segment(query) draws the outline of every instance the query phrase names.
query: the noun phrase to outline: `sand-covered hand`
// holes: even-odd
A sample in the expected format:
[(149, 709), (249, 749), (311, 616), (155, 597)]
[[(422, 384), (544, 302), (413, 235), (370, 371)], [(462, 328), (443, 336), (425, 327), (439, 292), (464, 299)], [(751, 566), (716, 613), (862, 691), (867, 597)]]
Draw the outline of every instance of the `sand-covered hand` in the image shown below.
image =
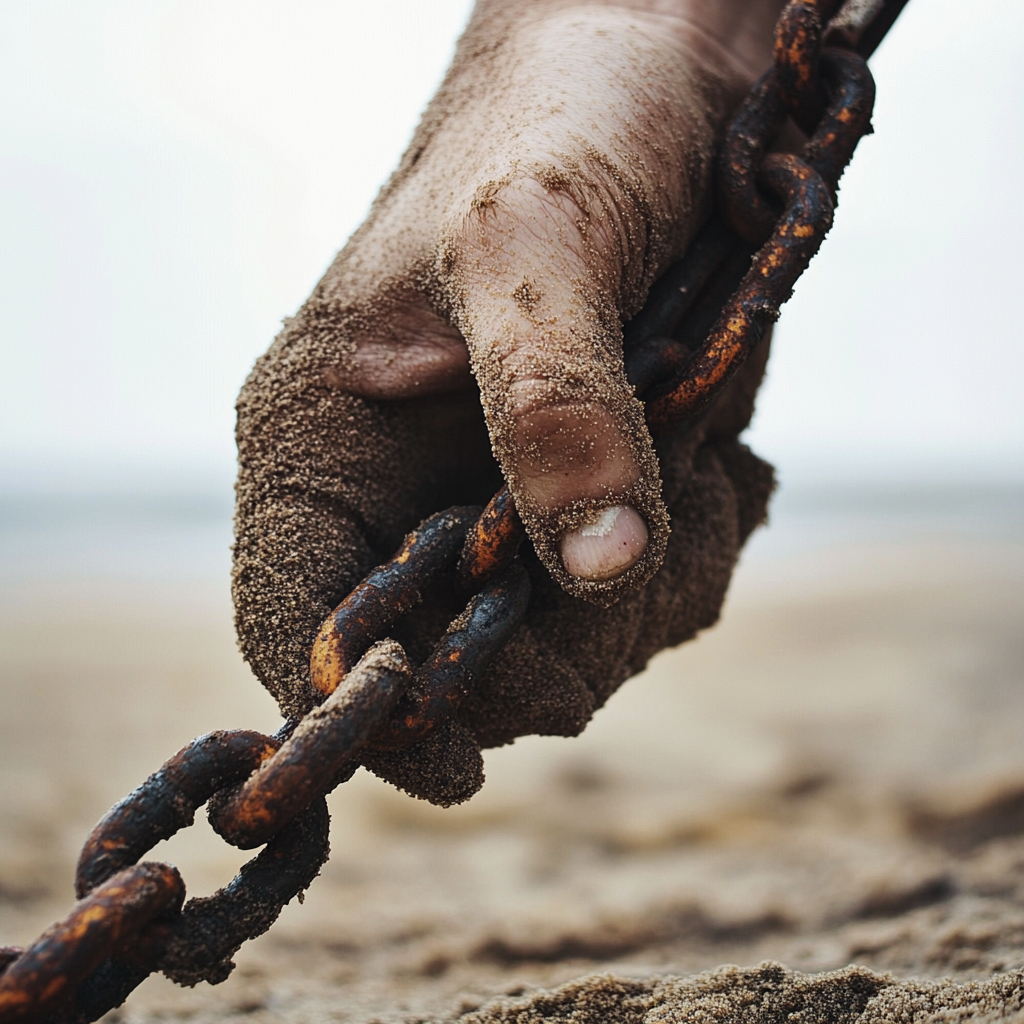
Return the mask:
[[(461, 719), (410, 753), (367, 758), (372, 767), (415, 793), (443, 802), (463, 799), (479, 785), (479, 747), (531, 732), (574, 734), (614, 689), (660, 648), (680, 642), (715, 620), (739, 547), (765, 511), (771, 472), (734, 440), (749, 418), (763, 361), (738, 379), (701, 428), (654, 442), (623, 371), (621, 323), (639, 309), (654, 278), (683, 251), (708, 210), (715, 139), (734, 102), (769, 58), (777, 2), (662, 4), (478, 3), (448, 76), (371, 214), (251, 374), (238, 401), (239, 477), (233, 583), (241, 650), (289, 714), (308, 710), (308, 658), (317, 627), (331, 608), (425, 516), (453, 504), (482, 504), (507, 479), (531, 541), (525, 557), (535, 588), (528, 621), (464, 708)], [(454, 613), (440, 599), (428, 601), (400, 636), (415, 661)]]

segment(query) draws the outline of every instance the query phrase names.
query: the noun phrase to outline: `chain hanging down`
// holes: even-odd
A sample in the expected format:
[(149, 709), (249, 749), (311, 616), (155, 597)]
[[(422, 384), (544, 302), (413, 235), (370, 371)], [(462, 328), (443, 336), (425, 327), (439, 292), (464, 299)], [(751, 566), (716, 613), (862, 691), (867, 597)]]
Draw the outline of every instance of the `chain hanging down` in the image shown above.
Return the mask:
[[(364, 579), (329, 617), (316, 636), (311, 659), (312, 711), (270, 736), (248, 731), (214, 732), (193, 741), (107, 814), (84, 843), (75, 877), (78, 905), (27, 949), (0, 947), (0, 1024), (17, 1021), (75, 1024), (99, 1019), (155, 970), (184, 985), (226, 980), (239, 946), (269, 929), (285, 905), (309, 886), (329, 856), (326, 794), (353, 775), (360, 750), (399, 750), (416, 744), (452, 715), (519, 626), (526, 612), (531, 584), (516, 555), (524, 534), (509, 491), (502, 487), (485, 509), (456, 507), (434, 515), (409, 534), (395, 556)], [(875, 86), (866, 63), (907, 0), (790, 0), (776, 28), (774, 66), (756, 83), (728, 127), (718, 169), (718, 208), (682, 258), (657, 281), (644, 308), (624, 329), (625, 367), (654, 432), (684, 429), (708, 408), (763, 337), (831, 227), (839, 180), (860, 138), (869, 133)], [(190, 824), (204, 803), (215, 831), (242, 850), (265, 846), (223, 890), (184, 903), (185, 886), (174, 866), (139, 860), (158, 843)], [(434, 583), (445, 583), (469, 601), (424, 664), (415, 668), (388, 632)], [(800, 155), (769, 152), (788, 117), (809, 137)]]

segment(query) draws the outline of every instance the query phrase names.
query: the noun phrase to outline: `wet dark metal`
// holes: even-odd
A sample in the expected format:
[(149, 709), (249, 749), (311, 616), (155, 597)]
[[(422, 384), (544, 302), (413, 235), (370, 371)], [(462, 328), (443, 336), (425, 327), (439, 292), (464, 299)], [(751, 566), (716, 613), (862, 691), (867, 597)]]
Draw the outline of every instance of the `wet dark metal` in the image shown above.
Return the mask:
[(266, 931), (276, 920), (285, 905), (309, 887), (326, 861), (329, 853), (329, 816), (325, 801), (321, 796), (281, 830), (254, 859), (246, 863), (227, 886), (210, 896), (195, 898), (187, 903), (179, 919), (153, 937), (159, 952), (159, 967), (167, 976), (186, 984), (226, 978), (232, 968), (229, 959), (241, 945)]
[(410, 746), (426, 737), (437, 725), (451, 716), (471, 689), (501, 651), (525, 617), (530, 593), (530, 581), (525, 569), (515, 562), (503, 574), (486, 585), (470, 602), (463, 614), (453, 622), (428, 659), (415, 674), (412, 683), (399, 701), (394, 713), (372, 737), (371, 746), (376, 749), (400, 749)]
[(525, 536), (525, 531), (516, 511), (514, 501), (508, 487), (504, 486), (496, 493), (468, 533), (456, 569), (456, 580), (465, 591), (472, 592), (506, 569), (513, 561)]
[(832, 189), (834, 198), (838, 183), (860, 140), (872, 132), (871, 119), (875, 98), (875, 83), (865, 61), (855, 54), (839, 49), (827, 49), (822, 52), (821, 67), (822, 79), (828, 83), (831, 99), (817, 127), (801, 153), (802, 159), (819, 174)]
[(282, 747), (238, 788), (224, 791), (212, 802), (208, 812), (211, 825), (228, 842), (245, 850), (264, 844), (318, 796), (329, 790), (340, 769), (358, 753), (389, 715), (412, 677), (412, 670), (399, 643), (386, 640), (374, 646), (323, 704), (309, 713)]
[[(712, 275), (733, 250), (736, 242), (735, 236), (719, 218), (713, 216), (698, 233), (687, 249), (685, 256), (671, 266), (654, 284), (643, 309), (624, 326), (624, 348), (630, 356), (648, 340), (659, 337), (671, 338), (675, 333)], [(627, 375), (632, 383), (636, 384), (627, 362)]]
[[(0, 1023), (29, 1020), (68, 1024), (95, 1020), (117, 1005), (149, 974), (159, 969), (180, 984), (224, 981), (236, 949), (271, 926), (284, 905), (310, 885), (328, 856), (329, 819), (323, 795), (353, 775), (360, 750), (395, 750), (417, 744), (453, 715), (522, 622), (529, 602), (530, 579), (516, 555), (525, 534), (509, 491), (503, 487), (485, 509), (456, 507), (435, 515), (410, 533), (393, 559), (373, 571), (337, 608), (318, 633), (311, 658), (314, 709), (302, 719), (289, 720), (274, 738), (243, 731), (212, 733), (191, 743), (103, 818), (82, 849), (76, 881), (80, 904), (27, 950), (0, 946)], [(766, 332), (831, 225), (838, 181), (860, 138), (869, 131), (875, 86), (864, 63), (907, 0), (848, 0), (836, 16), (839, 0), (790, 0), (777, 27), (775, 67), (757, 82), (728, 129), (719, 168), (719, 206), (679, 260), (656, 283), (643, 310), (623, 330), (627, 378), (646, 405), (647, 421), (654, 431), (696, 423)], [(212, 824), (228, 841), (245, 848), (268, 844), (229, 885), (208, 897), (193, 898), (180, 910), (185, 890), (173, 867), (136, 861), (157, 843), (189, 824), (204, 801)], [(397, 621), (443, 581), (471, 599), (423, 665), (413, 670), (397, 641), (384, 639)], [(811, 135), (799, 156), (770, 152), (788, 116)]]
[(720, 206), (731, 228), (744, 240), (755, 245), (763, 244), (770, 235), (779, 217), (780, 211), (758, 187), (757, 174), (765, 155), (784, 124), (787, 114), (783, 99), (777, 87), (776, 73), (773, 68), (758, 80), (730, 124), (718, 168), (718, 197)]
[[(842, 50), (826, 50), (821, 55), (822, 77), (828, 87), (828, 105), (800, 158), (790, 155), (766, 154), (788, 114), (774, 69), (761, 78), (729, 127), (720, 166), (721, 202), (733, 229), (749, 243), (758, 241), (770, 225), (770, 233), (736, 290), (720, 312), (700, 352), (694, 356), (668, 392), (650, 395), (646, 410), (648, 425), (656, 431), (693, 419), (708, 408), (778, 316), (779, 308), (792, 294), (792, 288), (817, 251), (832, 222), (837, 184), (860, 139), (871, 130), (870, 120), (874, 99), (874, 82), (862, 57)], [(747, 255), (739, 245), (730, 260), (734, 268)], [(798, 3), (787, 8), (807, 11), (808, 3)], [(785, 212), (779, 217), (779, 203), (785, 203)]]
[(117, 872), (135, 863), (158, 843), (193, 823), (196, 810), (218, 790), (245, 779), (279, 748), (279, 741), (256, 732), (239, 730), (213, 732), (197, 739), (177, 753), (132, 793), (110, 810), (93, 829), (80, 854), (76, 875), (76, 895), (81, 899)]
[[(463, 553), (456, 573), (479, 588), (483, 580), (505, 567), (500, 576), (483, 585), (414, 677), (401, 646), (394, 642), (380, 643), (344, 675), (324, 702), (305, 717), (279, 751), (241, 786), (223, 791), (210, 802), (210, 824), (229, 842), (246, 850), (264, 843), (316, 796), (325, 792), (334, 776), (369, 742), (375, 749), (398, 749), (419, 742), (454, 711), (524, 618), (529, 595), (529, 578), (521, 566), (512, 563), (524, 533), (509, 492), (504, 487), (468, 529), (462, 509), (428, 521), (407, 537), (399, 553), (352, 592), (362, 600), (347, 599), (327, 620), (317, 640), (335, 647), (311, 658), (314, 670), (326, 664), (333, 672), (340, 663), (336, 650), (349, 659), (361, 645), (387, 629), (419, 598), (419, 592), (450, 564), (460, 541)], [(382, 581), (398, 577), (402, 580), (404, 604), (396, 600), (384, 609), (375, 600)]]
[(694, 417), (707, 408), (778, 316), (779, 306), (790, 297), (793, 285), (815, 254), (832, 222), (833, 207), (830, 191), (820, 176), (795, 156), (773, 154), (765, 159), (759, 179), (771, 190), (788, 198), (786, 212), (769, 241), (761, 248), (740, 287), (721, 314), (705, 346), (676, 387), (666, 395), (647, 404), (647, 422), (656, 430)]
[(813, 132), (825, 103), (825, 94), (819, 78), (819, 58), (822, 35), (831, 18), (841, 6), (841, 0), (796, 0), (786, 5), (776, 27), (774, 46), (774, 70), (776, 87), (784, 105), (797, 125), (807, 134)]
[(722, 305), (733, 291), (749, 265), (750, 252), (743, 258), (736, 277), (720, 284), (721, 268), (734, 260), (737, 247), (742, 246), (734, 231), (716, 213), (707, 221), (685, 253), (654, 285), (642, 311), (624, 326), (623, 346), (626, 376), (638, 396), (646, 400), (654, 397), (663, 386), (678, 379), (707, 335)]
[(225, 980), (233, 968), (230, 958), (242, 944), (264, 933), (276, 920), (284, 906), (311, 885), (329, 855), (329, 817), (324, 799), (319, 799), (280, 832), (258, 856), (243, 866), (230, 884), (210, 896), (191, 899), (174, 921), (149, 928), (135, 941), (131, 950), (104, 962), (77, 991), (69, 1021), (93, 1021), (120, 1004), (144, 978), (157, 969), (179, 984), (192, 985), (204, 980), (214, 985)]
[(423, 590), (454, 563), (460, 552), (467, 532), (481, 514), (479, 507), (454, 507), (429, 518), (406, 537), (401, 548), (392, 559), (368, 575), (335, 610), (317, 634), (311, 657), (311, 682), (318, 693), (317, 702), (332, 693), (374, 642), (385, 636), (400, 617), (421, 601)]
[[(773, 68), (755, 86), (729, 128), (732, 161), (723, 160), (718, 172), (722, 207), (732, 212), (738, 232), (731, 229), (716, 212), (684, 255), (651, 290), (651, 302), (625, 327), (624, 338), (627, 375), (641, 398), (658, 398), (668, 390), (664, 381), (679, 377), (679, 366), (706, 338), (724, 305), (743, 278), (757, 247), (769, 234), (779, 213), (757, 187), (757, 168), (788, 115), (784, 97), (773, 89), (778, 72)], [(834, 188), (857, 140), (868, 131), (874, 86), (866, 67), (853, 64), (834, 48), (823, 53), (820, 66), (826, 83), (844, 95), (831, 103), (805, 150), (805, 157)], [(825, 38), (830, 47), (845, 47), (865, 59), (871, 55), (908, 0), (845, 3)], [(791, 35), (810, 5), (790, 5), (795, 12), (782, 21), (779, 35)], [(811, 58), (797, 48), (786, 60), (798, 68), (812, 66)], [(687, 288), (685, 296), (671, 294), (671, 280), (701, 282), (696, 288)], [(663, 348), (653, 339), (659, 333), (674, 344)], [(787, 49), (786, 38), (777, 41), (777, 51)], [(837, 65), (843, 65), (844, 76), (837, 75)], [(824, 95), (815, 85), (814, 96)], [(715, 240), (713, 248), (706, 240), (709, 236)]]
[(78, 903), (66, 918), (49, 928), (0, 975), (0, 1019), (3, 1023), (39, 1019), (69, 1001), (83, 980), (116, 951), (137, 938), (145, 926), (154, 920), (178, 912), (184, 895), (184, 885), (176, 869), (167, 864), (147, 863), (126, 869), (107, 881)]
[(692, 359), (693, 351), (683, 343), (674, 338), (659, 336), (653, 336), (646, 339), (630, 351), (626, 365), (627, 379), (638, 396), (648, 399), (663, 381), (677, 379), (686, 369)]

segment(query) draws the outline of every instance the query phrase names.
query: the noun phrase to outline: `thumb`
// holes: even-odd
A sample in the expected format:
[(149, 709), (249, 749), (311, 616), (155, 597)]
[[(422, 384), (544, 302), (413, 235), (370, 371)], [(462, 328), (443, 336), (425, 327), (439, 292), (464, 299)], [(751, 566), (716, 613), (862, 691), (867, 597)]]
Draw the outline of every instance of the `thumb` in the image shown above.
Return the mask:
[(441, 279), (456, 323), (467, 342), (495, 453), (541, 561), (568, 592), (607, 605), (623, 590), (644, 584), (660, 566), (668, 534), (668, 516), (661, 499), (658, 463), (640, 404), (624, 376), (618, 296), (622, 289), (623, 238), (606, 203), (584, 203), (565, 174), (551, 172), (478, 187), (465, 216), (450, 231), (440, 256)]

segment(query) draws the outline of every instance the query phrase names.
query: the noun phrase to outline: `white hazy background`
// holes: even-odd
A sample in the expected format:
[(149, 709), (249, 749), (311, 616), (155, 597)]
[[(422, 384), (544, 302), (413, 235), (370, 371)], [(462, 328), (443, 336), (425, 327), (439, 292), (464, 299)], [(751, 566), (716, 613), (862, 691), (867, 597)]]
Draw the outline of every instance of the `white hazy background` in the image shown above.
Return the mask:
[[(226, 491), (233, 472), (233, 398), (254, 360), (313, 287), (394, 166), (448, 62), (471, 5), (467, 0), (228, 2), (6, 0), (0, 4), (0, 464), (6, 489), (208, 482)], [(1000, 0), (967, 6), (954, 0), (912, 0), (872, 63), (879, 87), (874, 136), (864, 140), (844, 181), (836, 227), (782, 315), (770, 375), (749, 440), (779, 466), (782, 479), (1015, 479), (1024, 475), (1024, 340), (1019, 313), (1024, 182), (1024, 3)]]

